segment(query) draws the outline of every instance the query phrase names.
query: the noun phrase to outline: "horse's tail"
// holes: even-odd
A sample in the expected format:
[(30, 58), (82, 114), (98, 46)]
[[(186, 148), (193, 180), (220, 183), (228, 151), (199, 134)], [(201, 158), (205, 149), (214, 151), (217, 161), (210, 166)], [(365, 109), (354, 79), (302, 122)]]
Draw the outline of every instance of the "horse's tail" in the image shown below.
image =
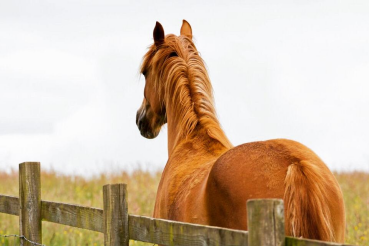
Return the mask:
[(326, 241), (335, 241), (335, 235), (332, 223), (331, 214), (327, 201), (328, 200), (327, 187), (329, 190), (329, 180), (331, 179), (321, 175), (327, 172), (323, 168), (319, 167), (308, 161), (300, 161), (300, 162), (289, 165), (286, 178), (285, 179), (285, 191), (284, 198), (286, 213), (286, 234), (295, 237), (299, 237), (315, 239)]

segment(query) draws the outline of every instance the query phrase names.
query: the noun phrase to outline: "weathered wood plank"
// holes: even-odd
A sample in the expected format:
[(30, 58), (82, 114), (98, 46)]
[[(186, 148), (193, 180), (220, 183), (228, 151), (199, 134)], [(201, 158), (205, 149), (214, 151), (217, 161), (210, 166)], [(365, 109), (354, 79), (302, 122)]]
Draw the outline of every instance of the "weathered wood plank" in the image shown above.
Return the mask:
[(168, 245), (189, 246), (188, 245), (197, 246), (210, 245), (208, 246), (225, 245), (248, 245), (248, 233), (244, 231), (227, 229), (215, 227), (184, 223), (159, 219), (155, 219), (141, 216), (129, 215), (129, 235), (130, 239), (140, 241), (153, 243), (157, 244)]
[[(25, 236), (29, 240), (38, 243), (42, 244), (42, 239), (41, 206), (41, 191), (40, 168), (40, 162), (25, 162), (20, 164), (19, 165), (19, 213), (20, 235)], [(32, 245), (29, 241), (21, 240), (21, 245), (28, 246)]]
[(104, 246), (129, 246), (128, 216), (127, 188), (126, 184), (111, 184), (103, 186), (103, 192), (104, 206), (103, 210), (104, 220)]
[(355, 246), (353, 245), (344, 244), (338, 243), (327, 242), (316, 240), (306, 239), (302, 238), (286, 237), (285, 240), (285, 246)]
[[(103, 210), (101, 209), (69, 204), (63, 203), (59, 203), (47, 201), (41, 201), (42, 214), (41, 216), (43, 221), (46, 221), (60, 224), (67, 225), (99, 232), (103, 232)], [(0, 213), (9, 214), (19, 216), (19, 198), (14, 196), (0, 195)], [(77, 217), (81, 214), (81, 218)]]
[(103, 227), (103, 210), (101, 209), (63, 203), (59, 203), (47, 201), (42, 201), (42, 220), (55, 223), (71, 226), (79, 228), (86, 229), (99, 232), (104, 232)]
[(285, 234), (284, 223), (284, 209), (283, 200), (279, 199), (253, 199), (247, 201), (247, 215), (249, 235), (248, 241), (250, 246), (277, 246), (284, 245)]
[(4, 195), (0, 195), (0, 213), (2, 213), (19, 216), (19, 198), (17, 197)]

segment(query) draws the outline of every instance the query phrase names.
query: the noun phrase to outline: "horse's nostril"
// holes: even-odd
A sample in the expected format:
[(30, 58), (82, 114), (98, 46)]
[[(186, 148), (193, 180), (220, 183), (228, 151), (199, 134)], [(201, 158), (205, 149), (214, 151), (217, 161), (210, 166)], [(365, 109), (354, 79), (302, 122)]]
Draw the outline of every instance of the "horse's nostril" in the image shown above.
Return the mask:
[(143, 110), (138, 110), (136, 116), (136, 125), (138, 126), (141, 124), (139, 123), (143, 121), (142, 120), (145, 114), (145, 111)]
[(136, 117), (136, 125), (138, 125), (139, 117), (139, 112), (137, 110)]
[(138, 122), (138, 127), (141, 131), (143, 127), (143, 122), (144, 121), (140, 120)]

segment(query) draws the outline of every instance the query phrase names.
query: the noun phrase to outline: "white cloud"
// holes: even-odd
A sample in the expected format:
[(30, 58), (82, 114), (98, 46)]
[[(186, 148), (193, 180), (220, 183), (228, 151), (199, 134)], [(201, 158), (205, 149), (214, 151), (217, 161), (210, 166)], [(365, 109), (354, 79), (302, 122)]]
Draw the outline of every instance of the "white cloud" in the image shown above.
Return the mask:
[(144, 81), (138, 82), (137, 72), (141, 59), (152, 39), (152, 30), (157, 20), (163, 24), (166, 32), (178, 34), (182, 18), (187, 19), (192, 25), (197, 46), (208, 65), (215, 92), (215, 99), (221, 123), (234, 144), (277, 137), (287, 137), (300, 141), (313, 149), (334, 169), (351, 168), (369, 170), (369, 158), (367, 154), (369, 134), (367, 128), (369, 117), (367, 112), (369, 93), (367, 82), (369, 78), (368, 70), (369, 36), (366, 25), (369, 21), (367, 13), (369, 6), (367, 1), (360, 1), (353, 4), (348, 1), (333, 1), (297, 3), (292, 1), (265, 1), (229, 3), (225, 1), (181, 3), (159, 1), (154, 5), (150, 2), (92, 2), (74, 2), (45, 3), (19, 6), (13, 2), (1, 3), (0, 16), (0, 80), (0, 162), (15, 165), (24, 160), (41, 160), (44, 166), (53, 166), (60, 171), (85, 173), (103, 170), (108, 162), (128, 169), (140, 163), (151, 163), (157, 167), (163, 167), (166, 159), (166, 130), (162, 132), (157, 140), (147, 140), (141, 137), (135, 125), (135, 113), (142, 99)]
[(2, 115), (0, 122), (2, 134), (7, 133), (33, 133), (48, 132), (52, 131), (56, 122), (72, 113), (75, 109), (87, 102), (92, 91), (96, 90), (96, 71), (94, 63), (83, 58), (75, 55), (52, 49), (45, 48), (40, 50), (26, 50), (16, 51), (0, 58), (0, 111)]

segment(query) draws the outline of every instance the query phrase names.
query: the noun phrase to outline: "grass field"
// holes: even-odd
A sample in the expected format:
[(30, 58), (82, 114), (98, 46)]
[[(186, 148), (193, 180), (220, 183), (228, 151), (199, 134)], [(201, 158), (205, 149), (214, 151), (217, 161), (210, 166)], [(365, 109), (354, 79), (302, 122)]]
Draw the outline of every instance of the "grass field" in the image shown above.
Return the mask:
[[(129, 211), (131, 214), (151, 216), (154, 203), (156, 190), (160, 177), (160, 173), (152, 174), (141, 171), (137, 171), (129, 174), (123, 172), (110, 175), (102, 175), (90, 179), (86, 179), (76, 176), (66, 176), (51, 172), (43, 172), (41, 177), (42, 187), (42, 199), (53, 201), (71, 203), (87, 206), (101, 208), (103, 207), (102, 192), (102, 187), (104, 184), (123, 183), (127, 183), (129, 195), (128, 197)], [(335, 174), (343, 190), (346, 207), (347, 224), (346, 227), (346, 243), (357, 245), (369, 245), (369, 173), (354, 172), (352, 173), (337, 173)], [(43, 222), (43, 243), (48, 246), (55, 245), (103, 245), (103, 234), (51, 223)], [(18, 174), (15, 172), (8, 174), (0, 172), (0, 194), (13, 195), (18, 197)], [(9, 234), (18, 234), (18, 217), (10, 215), (0, 214), (0, 235)], [(0, 245), (19, 245), (18, 239), (0, 237)], [(132, 241), (129, 245), (153, 245)]]

